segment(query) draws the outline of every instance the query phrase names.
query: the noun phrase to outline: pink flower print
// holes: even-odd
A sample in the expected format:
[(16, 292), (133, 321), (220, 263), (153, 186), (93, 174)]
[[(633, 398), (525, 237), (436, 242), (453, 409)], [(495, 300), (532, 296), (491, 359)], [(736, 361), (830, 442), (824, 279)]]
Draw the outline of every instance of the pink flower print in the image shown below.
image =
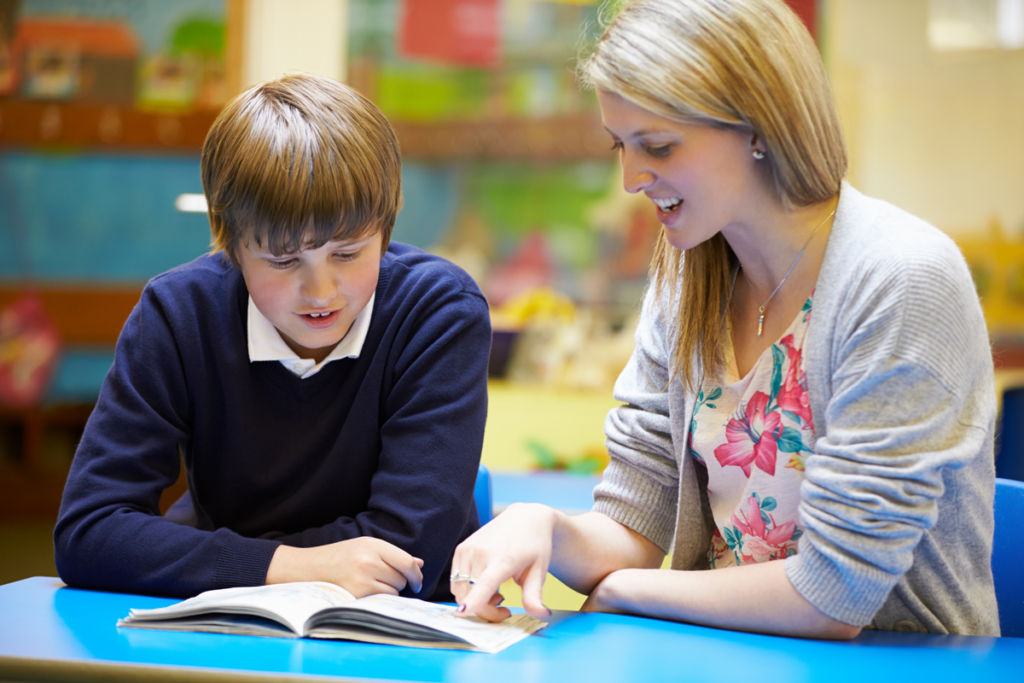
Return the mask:
[(726, 426), (727, 443), (715, 448), (714, 455), (722, 466), (739, 466), (749, 479), (751, 473), (751, 462), (768, 474), (773, 476), (775, 471), (777, 444), (783, 428), (779, 414), (775, 411), (766, 413), (769, 397), (762, 392), (756, 392), (746, 407), (744, 415), (740, 418), (732, 417)]
[[(795, 537), (800, 536), (796, 532), (796, 524), (792, 520), (777, 527), (770, 515), (762, 512), (761, 505), (756, 496), (750, 496), (744, 505), (740, 505), (739, 514), (732, 514), (732, 521), (736, 528), (743, 533), (741, 559), (746, 563), (783, 559), (789, 554), (789, 549), (794, 546)], [(765, 523), (766, 516), (772, 527)], [(774, 504), (764, 506), (774, 508)], [(766, 504), (773, 499), (766, 499)]]
[(813, 432), (812, 418), (809, 405), (809, 398), (806, 387), (806, 374), (801, 370), (802, 350), (794, 348), (794, 336), (790, 334), (780, 340), (780, 344), (786, 349), (789, 362), (785, 379), (779, 392), (777, 400), (781, 409), (792, 413), (799, 417), (804, 426)]

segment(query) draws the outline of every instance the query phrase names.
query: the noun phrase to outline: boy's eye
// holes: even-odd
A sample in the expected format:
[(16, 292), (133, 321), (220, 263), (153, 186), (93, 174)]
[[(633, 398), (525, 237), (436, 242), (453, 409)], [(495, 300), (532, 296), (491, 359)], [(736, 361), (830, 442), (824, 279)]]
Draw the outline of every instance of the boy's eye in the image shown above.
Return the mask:
[(296, 259), (285, 259), (283, 260), (272, 260), (268, 262), (271, 267), (275, 269), (286, 269), (291, 266), (296, 262)]
[(349, 261), (353, 260), (357, 258), (360, 252), (358, 251), (351, 252), (338, 252), (335, 256), (340, 260), (345, 261)]

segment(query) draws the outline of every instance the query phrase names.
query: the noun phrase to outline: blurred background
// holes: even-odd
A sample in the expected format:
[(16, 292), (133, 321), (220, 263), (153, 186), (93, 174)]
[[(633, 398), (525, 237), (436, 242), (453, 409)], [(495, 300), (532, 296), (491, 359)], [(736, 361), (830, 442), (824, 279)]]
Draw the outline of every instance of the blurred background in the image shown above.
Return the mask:
[[(112, 357), (116, 336), (148, 278), (206, 252), (210, 241), (199, 175), (199, 149), (221, 105), (252, 84), (298, 69), (346, 82), (373, 99), (393, 122), (402, 145), (404, 205), (393, 238), (447, 257), (469, 271), (489, 297), (494, 327), (489, 413), (483, 460), (496, 474), (496, 506), (535, 495), (571, 511), (587, 504), (558, 491), (587, 490), (607, 462), (601, 425), (613, 401), (610, 388), (628, 357), (658, 223), (648, 200), (623, 193), (617, 163), (591, 93), (579, 89), (574, 64), (600, 32), (601, 17), (613, 9), (598, 0), (0, 0), (0, 548), (0, 583), (34, 575), (54, 575), (50, 535), (70, 460)], [(992, 338), (999, 397), (1006, 398), (998, 465), (1002, 476), (1024, 477), (1020, 443), (1024, 401), (1017, 389), (1024, 381), (1024, 126), (1024, 0), (789, 0), (817, 39), (835, 88), (851, 155), (850, 182), (863, 192), (895, 203), (948, 232), (961, 246), (973, 272)], [(530, 478), (534, 472), (558, 473), (560, 480)]]

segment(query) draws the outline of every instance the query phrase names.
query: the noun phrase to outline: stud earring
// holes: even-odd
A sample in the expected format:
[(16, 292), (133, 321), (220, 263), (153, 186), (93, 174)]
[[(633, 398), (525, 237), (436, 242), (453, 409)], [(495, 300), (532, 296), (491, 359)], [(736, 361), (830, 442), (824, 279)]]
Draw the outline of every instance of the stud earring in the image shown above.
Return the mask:
[(764, 159), (765, 155), (763, 151), (756, 149), (752, 152), (753, 157), (758, 160)]

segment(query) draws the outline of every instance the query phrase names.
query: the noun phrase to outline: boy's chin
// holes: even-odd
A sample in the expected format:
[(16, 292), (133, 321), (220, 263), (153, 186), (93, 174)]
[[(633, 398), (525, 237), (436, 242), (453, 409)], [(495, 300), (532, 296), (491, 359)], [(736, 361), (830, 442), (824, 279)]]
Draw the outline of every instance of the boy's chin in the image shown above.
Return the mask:
[(291, 349), (302, 359), (321, 359), (327, 356), (340, 342), (344, 337), (346, 333), (334, 330), (311, 334), (309, 333), (283, 336)]

